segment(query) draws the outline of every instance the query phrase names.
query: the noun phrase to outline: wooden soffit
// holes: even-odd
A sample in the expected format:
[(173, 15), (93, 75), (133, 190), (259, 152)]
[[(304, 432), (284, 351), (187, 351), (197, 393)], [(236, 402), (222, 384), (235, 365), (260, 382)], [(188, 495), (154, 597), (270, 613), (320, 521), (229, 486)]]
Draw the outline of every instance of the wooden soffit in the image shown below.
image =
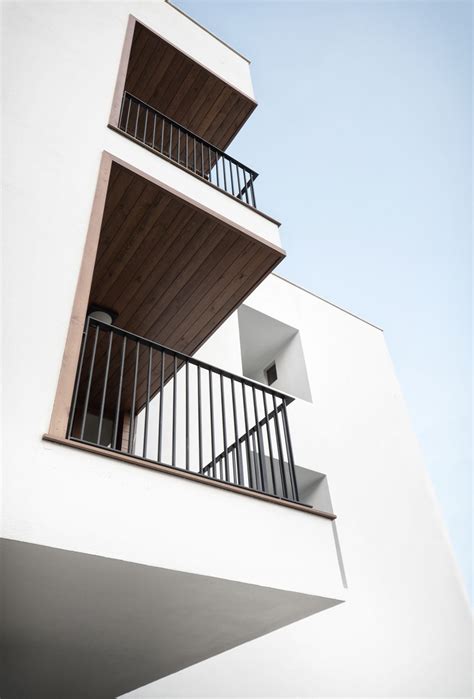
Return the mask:
[[(120, 164), (113, 162), (111, 171), (89, 300), (89, 304), (112, 310), (116, 315), (113, 325), (191, 356), (285, 256), (281, 249), (238, 229), (170, 192)], [(105, 345), (96, 357), (99, 364), (105, 363)], [(119, 361), (118, 349), (114, 354), (113, 364)], [(146, 370), (139, 374), (145, 382)], [(138, 391), (140, 396), (144, 389), (141, 385)]]
[(125, 82), (125, 90), (148, 104), (224, 151), (244, 124), (256, 106), (256, 102), (226, 82), (155, 33), (136, 21)]

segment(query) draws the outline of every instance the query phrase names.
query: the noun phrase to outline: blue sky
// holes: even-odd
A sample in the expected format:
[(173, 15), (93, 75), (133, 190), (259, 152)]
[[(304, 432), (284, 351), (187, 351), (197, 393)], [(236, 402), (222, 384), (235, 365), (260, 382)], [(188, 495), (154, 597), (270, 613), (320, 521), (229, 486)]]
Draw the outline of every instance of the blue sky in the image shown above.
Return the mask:
[(177, 5), (252, 61), (252, 76), (259, 106), (229, 150), (236, 157), (260, 173), (256, 186), (259, 208), (282, 221), (283, 244), (289, 255), (278, 272), (317, 294), (384, 328), (385, 335), (464, 578), (471, 587), (471, 90), (471, 2), (389, 1), (274, 1), (176, 0)]

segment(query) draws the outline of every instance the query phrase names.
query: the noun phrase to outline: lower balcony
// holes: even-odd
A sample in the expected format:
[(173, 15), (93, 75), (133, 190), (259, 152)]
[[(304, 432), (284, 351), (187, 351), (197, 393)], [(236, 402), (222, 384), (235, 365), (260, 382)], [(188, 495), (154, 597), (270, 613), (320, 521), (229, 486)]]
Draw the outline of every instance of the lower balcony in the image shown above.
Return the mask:
[[(16, 613), (7, 618), (7, 634), (14, 639), (18, 617), (27, 636), (37, 638), (40, 655), (31, 653), (28, 645), (12, 644), (9, 653), (11, 687), (21, 696), (65, 697), (70, 686), (80, 686), (84, 696), (115, 697), (313, 614), (326, 613), (345, 600), (344, 577), (333, 513), (311, 507), (306, 473), (294, 463), (290, 427), (292, 397), (273, 388), (226, 371), (90, 316), (85, 325), (66, 439), (47, 436), (22, 505), (14, 541), (3, 544), (11, 573), (6, 585)], [(65, 671), (57, 671), (57, 657)]]
[[(291, 396), (257, 382), (228, 372), (100, 320), (93, 312), (86, 320), (67, 436), (69, 440), (129, 458), (172, 469), (204, 482), (282, 503), (312, 512), (315, 508), (302, 500), (294, 462), (287, 406), (294, 400)], [(317, 511), (323, 516), (334, 520), (335, 514)]]

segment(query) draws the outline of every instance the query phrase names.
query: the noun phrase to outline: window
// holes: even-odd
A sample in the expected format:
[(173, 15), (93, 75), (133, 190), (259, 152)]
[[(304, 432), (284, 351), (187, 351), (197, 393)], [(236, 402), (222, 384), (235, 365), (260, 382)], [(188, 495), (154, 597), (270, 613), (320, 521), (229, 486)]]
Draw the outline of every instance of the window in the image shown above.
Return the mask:
[(274, 361), (266, 370), (265, 368), (265, 375), (269, 386), (273, 384), (277, 379), (277, 374), (276, 365)]
[(312, 402), (302, 343), (299, 330), (243, 304), (238, 311), (238, 317), (242, 366), (242, 371), (245, 376), (259, 382), (276, 388), (293, 396)]

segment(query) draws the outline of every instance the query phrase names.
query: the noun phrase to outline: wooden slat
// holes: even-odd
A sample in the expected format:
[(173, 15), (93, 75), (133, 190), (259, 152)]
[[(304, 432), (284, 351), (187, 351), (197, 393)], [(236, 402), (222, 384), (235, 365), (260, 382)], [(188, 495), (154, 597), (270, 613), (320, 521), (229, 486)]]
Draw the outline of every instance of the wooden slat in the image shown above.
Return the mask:
[[(176, 196), (115, 162), (112, 169), (122, 171), (113, 173), (105, 204), (107, 219), (102, 228), (91, 288), (90, 303), (114, 310), (117, 314), (115, 325), (186, 354), (192, 354), (246, 297), (256, 285), (283, 257), (282, 251), (233, 227), (209, 213)], [(106, 334), (101, 331), (96, 357), (94, 378), (89, 410), (97, 415), (102, 397), (102, 385), (107, 353)], [(121, 346), (119, 342), (113, 342), (109, 374), (109, 388), (106, 394), (104, 415), (113, 418), (120, 370)], [(128, 344), (123, 380), (123, 399), (120, 410), (130, 410), (134, 371), (134, 343)], [(146, 357), (140, 357), (136, 407), (142, 406), (146, 396)], [(152, 395), (159, 389), (159, 366), (152, 365)], [(92, 345), (90, 341), (85, 356), (83, 375), (87, 377)], [(85, 386), (81, 386), (78, 399), (79, 411), (85, 397)]]
[(210, 142), (220, 149), (225, 149), (238, 132), (256, 106), (255, 101), (232, 86), (148, 29), (137, 23), (135, 27), (125, 85), (126, 90)]

